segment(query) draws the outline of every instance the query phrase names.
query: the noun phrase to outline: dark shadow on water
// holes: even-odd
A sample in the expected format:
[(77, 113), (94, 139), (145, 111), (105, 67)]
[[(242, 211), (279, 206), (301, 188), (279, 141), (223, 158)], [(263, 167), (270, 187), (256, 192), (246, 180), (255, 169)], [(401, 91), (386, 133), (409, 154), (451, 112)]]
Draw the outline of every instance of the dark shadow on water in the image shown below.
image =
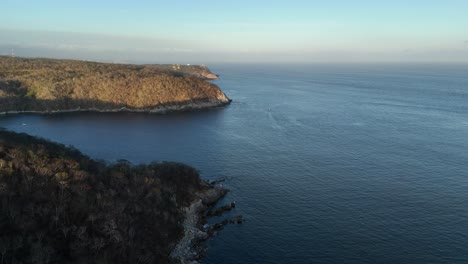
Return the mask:
[[(50, 99), (36, 99), (32, 97), (24, 96), (13, 96), (9, 97), (0, 97), (0, 112), (32, 112), (43, 112), (43, 114), (52, 113), (57, 114), (53, 111), (85, 111), (94, 112), (98, 111), (123, 112), (129, 112), (133, 111), (140, 112), (145, 112), (149, 113), (151, 110), (158, 109), (164, 110), (164, 108), (177, 107), (179, 111), (189, 111), (200, 110), (198, 109), (193, 109), (189, 106), (192, 104), (200, 104), (212, 102), (213, 98), (197, 98), (192, 100), (180, 101), (168, 103), (161, 103), (150, 105), (143, 107), (133, 107), (123, 103), (115, 103), (92, 99), (74, 99), (70, 98)], [(226, 104), (220, 102), (218, 107)], [(204, 109), (210, 108), (212, 107), (204, 107)], [(171, 112), (174, 110), (169, 110), (166, 112)]]

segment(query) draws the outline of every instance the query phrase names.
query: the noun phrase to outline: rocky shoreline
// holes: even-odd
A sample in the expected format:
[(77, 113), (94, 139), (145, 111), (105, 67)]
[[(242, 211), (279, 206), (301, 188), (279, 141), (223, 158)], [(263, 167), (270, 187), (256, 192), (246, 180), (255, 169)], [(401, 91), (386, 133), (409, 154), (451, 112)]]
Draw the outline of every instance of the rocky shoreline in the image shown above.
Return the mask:
[(218, 231), (223, 229), (224, 225), (237, 223), (241, 225), (244, 221), (241, 215), (235, 217), (235, 218), (223, 221), (210, 226), (206, 222), (206, 218), (215, 215), (211, 213), (214, 211), (218, 212), (218, 216), (227, 211), (229, 211), (235, 207), (235, 201), (227, 205), (214, 210), (211, 208), (229, 192), (229, 190), (211, 183), (207, 183), (208, 188), (205, 192), (198, 193), (198, 199), (189, 206), (185, 208), (185, 219), (183, 223), (184, 231), (184, 235), (171, 252), (171, 258), (177, 262), (175, 263), (190, 264), (197, 264), (204, 255), (206, 249), (202, 244), (202, 242), (210, 238)]
[(55, 110), (41, 111), (30, 110), (18, 111), (6, 111), (0, 112), (0, 115), (19, 114), (51, 114), (70, 113), (85, 112), (108, 113), (126, 112), (137, 113), (164, 114), (175, 112), (183, 112), (196, 111), (208, 109), (225, 106), (230, 104), (232, 100), (228, 99), (208, 99), (208, 100), (201, 102), (178, 104), (162, 106), (153, 108), (137, 109), (123, 107), (121, 108), (109, 109), (89, 108), (83, 109), (79, 108), (75, 109)]

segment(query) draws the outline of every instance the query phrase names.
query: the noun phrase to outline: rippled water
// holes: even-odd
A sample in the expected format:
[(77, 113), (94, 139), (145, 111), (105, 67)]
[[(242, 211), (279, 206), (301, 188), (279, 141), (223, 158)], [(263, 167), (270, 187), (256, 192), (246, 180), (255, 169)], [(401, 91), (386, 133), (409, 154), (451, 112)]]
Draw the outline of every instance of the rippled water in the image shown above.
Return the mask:
[(243, 214), (247, 221), (244, 225), (229, 226), (210, 242), (206, 263), (468, 263), (468, 65), (281, 65), (217, 65), (210, 67), (222, 77), (217, 83), (234, 102), (229, 107), (207, 111), (159, 116), (144, 114), (72, 114), (47, 116), (23, 115), (0, 118), (0, 126), (40, 136), (74, 146), (92, 157), (111, 161), (127, 159), (135, 163), (163, 160), (181, 161), (198, 168), (206, 179), (228, 178), (226, 184), (232, 191), (224, 202), (237, 201), (238, 206), (232, 214)]

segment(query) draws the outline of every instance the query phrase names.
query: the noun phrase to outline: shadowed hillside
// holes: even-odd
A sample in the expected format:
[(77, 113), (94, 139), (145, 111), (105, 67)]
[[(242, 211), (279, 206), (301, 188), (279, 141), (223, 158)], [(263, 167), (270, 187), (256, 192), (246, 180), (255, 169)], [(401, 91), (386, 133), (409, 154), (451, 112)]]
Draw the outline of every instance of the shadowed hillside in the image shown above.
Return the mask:
[(170, 263), (169, 254), (174, 245), (183, 235), (184, 208), (196, 200), (199, 193), (210, 190), (211, 186), (200, 180), (198, 173), (195, 169), (178, 163), (157, 163), (134, 166), (125, 160), (112, 165), (107, 165), (93, 160), (74, 149), (26, 135), (0, 130), (0, 263)]
[(213, 76), (205, 66), (149, 65), (131, 65), (102, 63), (70, 60), (36, 59), (0, 57), (0, 112), (23, 111), (49, 111), (87, 109), (96, 110), (113, 110), (117, 109), (150, 111), (156, 108), (171, 106), (177, 106), (184, 109), (213, 107), (227, 104), (231, 102), (217, 86), (202, 79), (209, 79)]

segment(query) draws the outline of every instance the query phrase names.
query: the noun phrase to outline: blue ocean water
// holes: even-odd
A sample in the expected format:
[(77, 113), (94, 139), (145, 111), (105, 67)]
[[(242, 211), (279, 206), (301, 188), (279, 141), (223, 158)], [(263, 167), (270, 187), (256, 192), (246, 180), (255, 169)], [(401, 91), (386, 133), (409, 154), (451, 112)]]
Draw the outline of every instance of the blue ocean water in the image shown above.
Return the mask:
[(232, 191), (223, 202), (236, 201), (238, 205), (232, 215), (243, 214), (247, 221), (244, 225), (231, 225), (207, 243), (209, 248), (205, 263), (462, 263), (468, 262), (468, 65), (331, 65), (213, 65), (211, 69), (222, 76), (217, 83), (234, 102), (228, 107), (206, 111), (161, 116), (145, 114), (73, 114), (45, 116), (31, 115), (8, 116), (0, 118), (0, 126), (40, 136), (75, 147), (94, 158), (111, 161), (126, 159), (136, 163), (164, 160), (181, 161), (198, 168), (206, 179), (227, 178), (226, 184)]

